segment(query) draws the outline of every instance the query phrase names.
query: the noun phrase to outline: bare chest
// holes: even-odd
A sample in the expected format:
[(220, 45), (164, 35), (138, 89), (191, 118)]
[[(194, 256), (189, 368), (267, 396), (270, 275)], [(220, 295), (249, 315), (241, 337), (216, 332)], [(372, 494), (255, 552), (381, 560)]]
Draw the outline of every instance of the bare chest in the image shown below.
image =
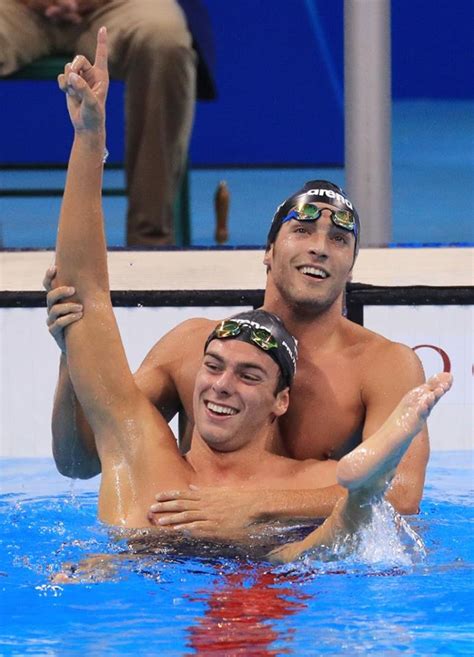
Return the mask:
[(360, 442), (365, 413), (361, 397), (360, 377), (355, 362), (342, 358), (320, 359), (317, 366), (310, 362), (299, 362), (298, 373), (291, 393), (289, 410), (279, 421), (279, 436), (286, 452), (294, 458), (301, 459), (311, 458), (320, 459), (333, 458), (338, 459)]

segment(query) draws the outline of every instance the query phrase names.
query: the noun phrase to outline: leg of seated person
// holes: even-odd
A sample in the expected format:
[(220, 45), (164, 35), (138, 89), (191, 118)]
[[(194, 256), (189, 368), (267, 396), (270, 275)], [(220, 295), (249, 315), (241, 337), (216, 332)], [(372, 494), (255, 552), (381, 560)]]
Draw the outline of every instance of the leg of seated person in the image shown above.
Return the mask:
[(97, 30), (101, 24), (107, 25), (110, 48), (110, 68), (112, 76), (123, 78), (126, 83), (126, 165), (129, 202), (127, 225), (127, 244), (153, 246), (173, 243), (173, 205), (186, 161), (193, 118), (196, 93), (196, 55), (192, 47), (192, 38), (187, 26), (183, 12), (175, 0), (112, 0), (91, 15), (89, 30), (79, 40), (78, 48), (86, 53), (93, 52)]
[(36, 13), (17, 0), (3, 0), (0, 4), (0, 77), (10, 75), (36, 59), (51, 53), (53, 48), (53, 42), (50, 32), (48, 22), (43, 19)]

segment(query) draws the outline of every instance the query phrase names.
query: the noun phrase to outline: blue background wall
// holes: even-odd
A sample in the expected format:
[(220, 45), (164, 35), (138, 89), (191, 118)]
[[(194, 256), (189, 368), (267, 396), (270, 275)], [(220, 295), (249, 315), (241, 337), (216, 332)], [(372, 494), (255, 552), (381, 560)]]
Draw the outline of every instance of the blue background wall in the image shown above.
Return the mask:
[[(207, 0), (215, 32), (218, 64), (217, 74), (219, 94), (218, 102), (198, 104), (190, 157), (193, 166), (297, 164), (343, 164), (343, 0)], [(392, 0), (392, 78), (394, 99), (414, 98), (463, 99), (474, 97), (472, 46), (472, 27), (474, 23), (474, 0), (416, 0)], [(0, 85), (0, 103), (1, 121), (0, 163), (66, 162), (71, 138), (68, 121), (55, 84), (2, 81)], [(121, 162), (123, 155), (123, 86), (116, 82), (112, 87), (109, 101), (108, 142), (112, 162)]]

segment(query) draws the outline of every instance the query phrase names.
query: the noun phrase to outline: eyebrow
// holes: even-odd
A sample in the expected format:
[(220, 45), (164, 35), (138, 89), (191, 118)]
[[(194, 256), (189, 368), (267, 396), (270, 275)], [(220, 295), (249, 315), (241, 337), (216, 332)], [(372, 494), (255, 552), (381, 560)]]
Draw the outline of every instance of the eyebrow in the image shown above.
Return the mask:
[(239, 370), (250, 369), (255, 369), (261, 372), (267, 376), (268, 376), (268, 372), (261, 366), (257, 364), (244, 362), (245, 363), (240, 363), (238, 364), (238, 368)]
[(217, 354), (212, 351), (212, 350), (208, 348), (205, 352), (204, 355), (205, 356), (209, 355), (210, 356), (221, 362), (224, 362), (222, 358)]
[(346, 229), (341, 226), (334, 225), (331, 221), (332, 225), (329, 228), (329, 232), (335, 232), (339, 234), (348, 235), (352, 235), (355, 240), (355, 235), (353, 231), (349, 230)]
[[(268, 376), (268, 372), (260, 365), (256, 363), (252, 362), (239, 362), (237, 369), (239, 370), (250, 369), (254, 369), (258, 370), (267, 376)], [(222, 357), (211, 350), (207, 350), (204, 355), (212, 357), (221, 363), (225, 365), (225, 361)]]

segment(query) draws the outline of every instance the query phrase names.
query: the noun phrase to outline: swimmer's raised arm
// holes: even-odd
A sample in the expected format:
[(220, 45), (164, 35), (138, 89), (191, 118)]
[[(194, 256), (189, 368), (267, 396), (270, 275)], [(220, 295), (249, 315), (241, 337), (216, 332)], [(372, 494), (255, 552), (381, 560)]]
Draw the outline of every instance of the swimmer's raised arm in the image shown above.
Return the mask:
[[(128, 370), (126, 360), (116, 328), (110, 303), (105, 240), (101, 202), (103, 159), (105, 147), (105, 103), (108, 87), (106, 30), (100, 29), (98, 37), (96, 59), (93, 66), (82, 58), (82, 68), (77, 68), (76, 59), (58, 79), (59, 85), (66, 93), (68, 109), (74, 129), (74, 140), (70, 158), (58, 232), (56, 261), (58, 269), (58, 283), (73, 286), (76, 291), (75, 300), (84, 307), (85, 318), (68, 328), (66, 334), (69, 367), (76, 392), (87, 407), (89, 421), (100, 420), (103, 414), (103, 401), (106, 395), (128, 394), (127, 377), (118, 385), (117, 376)], [(110, 331), (94, 330), (98, 322), (110, 324)], [(101, 363), (108, 363), (95, 372)]]
[(102, 212), (101, 193), (105, 139), (105, 103), (108, 85), (106, 30), (101, 28), (98, 34), (95, 62), (93, 66), (83, 57), (77, 56), (58, 79), (60, 87), (66, 92), (69, 113), (74, 129), (74, 136), (60, 216), (56, 254), (58, 285), (74, 286), (77, 295), (72, 299), (84, 306), (83, 318), (67, 327), (65, 337), (69, 371), (75, 391), (94, 433), (102, 468), (102, 477), (99, 498), (99, 513), (101, 520), (126, 527), (148, 527), (146, 511), (159, 482), (185, 485), (189, 482), (188, 471), (178, 451), (175, 440), (166, 422), (136, 385), (128, 365), (111, 304), (107, 268), (107, 254)]
[(110, 421), (117, 420), (138, 402), (137, 388), (134, 383), (123, 348), (113, 312), (110, 297), (107, 266), (107, 255), (101, 197), (104, 152), (105, 148), (105, 104), (109, 82), (107, 66), (107, 40), (105, 27), (98, 32), (95, 61), (93, 65), (82, 56), (77, 56), (58, 79), (59, 86), (66, 92), (68, 110), (74, 130), (74, 136), (60, 216), (56, 256), (58, 285), (74, 286), (77, 295), (71, 299), (83, 306), (83, 318), (67, 327), (65, 336), (68, 364), (73, 385), (95, 433)]

